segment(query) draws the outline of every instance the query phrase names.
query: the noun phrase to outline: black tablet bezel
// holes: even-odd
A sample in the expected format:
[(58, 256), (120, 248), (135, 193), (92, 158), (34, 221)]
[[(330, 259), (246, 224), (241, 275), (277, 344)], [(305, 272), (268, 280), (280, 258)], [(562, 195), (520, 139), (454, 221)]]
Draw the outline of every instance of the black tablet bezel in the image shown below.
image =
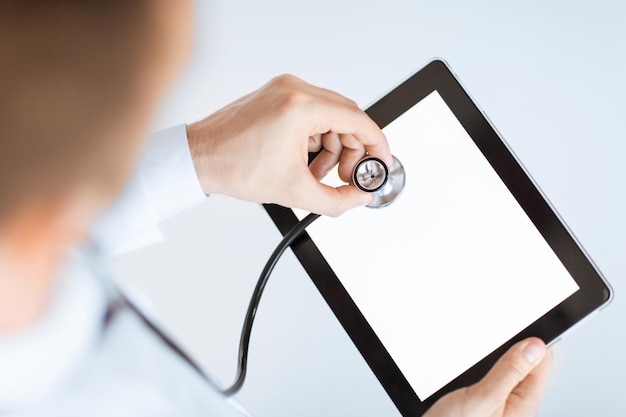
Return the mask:
[[(382, 129), (431, 93), (437, 91), (532, 221), (579, 286), (579, 290), (460, 376), (423, 402), (417, 396), (312, 240), (306, 233), (292, 245), (294, 253), (384, 388), (403, 416), (420, 416), (439, 398), (452, 390), (469, 385), (479, 380), (511, 345), (526, 337), (537, 335), (549, 344), (583, 318), (607, 303), (611, 297), (611, 289), (601, 274), (485, 117), (466, 92), (443, 61), (436, 59), (405, 81), (366, 110), (368, 114)], [(286, 234), (299, 221), (292, 210), (274, 205), (265, 205), (266, 210), (282, 234)]]

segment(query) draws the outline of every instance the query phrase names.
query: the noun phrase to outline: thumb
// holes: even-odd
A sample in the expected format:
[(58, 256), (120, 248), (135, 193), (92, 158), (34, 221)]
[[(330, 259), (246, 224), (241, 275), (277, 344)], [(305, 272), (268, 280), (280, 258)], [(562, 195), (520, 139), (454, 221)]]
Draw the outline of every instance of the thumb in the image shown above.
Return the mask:
[(313, 179), (313, 181), (307, 191), (306, 195), (306, 199), (302, 201), (302, 208), (318, 214), (336, 217), (351, 209), (369, 204), (372, 199), (372, 195), (364, 192), (351, 185), (345, 185), (335, 188), (318, 182)]
[(469, 388), (480, 398), (488, 399), (492, 404), (501, 404), (506, 401), (511, 393), (530, 373), (541, 361), (546, 352), (546, 347), (544, 342), (538, 338), (529, 338), (516, 344), (503, 355), (484, 378), (481, 381)]

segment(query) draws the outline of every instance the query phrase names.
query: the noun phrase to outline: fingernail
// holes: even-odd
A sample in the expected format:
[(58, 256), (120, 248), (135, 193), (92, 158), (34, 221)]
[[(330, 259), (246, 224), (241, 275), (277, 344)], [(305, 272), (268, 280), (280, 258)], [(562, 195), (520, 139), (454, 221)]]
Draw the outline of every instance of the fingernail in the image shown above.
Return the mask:
[(545, 345), (541, 342), (537, 341), (530, 341), (526, 346), (523, 351), (526, 358), (529, 362), (534, 364), (540, 360), (545, 354), (546, 349)]

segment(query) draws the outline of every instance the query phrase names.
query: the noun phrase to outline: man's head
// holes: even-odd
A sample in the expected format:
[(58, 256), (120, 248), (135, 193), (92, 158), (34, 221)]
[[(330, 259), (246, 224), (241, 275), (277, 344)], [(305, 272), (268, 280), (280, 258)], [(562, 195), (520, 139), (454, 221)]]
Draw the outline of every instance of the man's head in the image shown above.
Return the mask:
[(178, 69), (188, 47), (177, 32), (189, 33), (189, 28), (182, 25), (181, 20), (188, 12), (186, 2), (161, 0), (126, 0), (59, 1), (13, 0), (0, 3), (0, 156), (0, 217), (6, 220), (25, 198), (53, 197), (79, 182), (93, 182), (89, 185), (120, 187), (131, 169), (127, 161), (133, 159), (156, 101), (164, 87)]
[[(51, 268), (71, 243), (81, 238), (93, 220), (118, 194), (131, 172), (152, 114), (160, 96), (181, 68), (189, 51), (191, 27), (191, 2), (178, 0), (105, 0), (75, 1), (7, 0), (0, 2), (0, 274), (0, 294), (7, 294), (7, 280), (25, 273), (27, 264), (16, 262), (22, 255), (34, 275)], [(13, 266), (9, 272), (5, 269), (10, 262)]]

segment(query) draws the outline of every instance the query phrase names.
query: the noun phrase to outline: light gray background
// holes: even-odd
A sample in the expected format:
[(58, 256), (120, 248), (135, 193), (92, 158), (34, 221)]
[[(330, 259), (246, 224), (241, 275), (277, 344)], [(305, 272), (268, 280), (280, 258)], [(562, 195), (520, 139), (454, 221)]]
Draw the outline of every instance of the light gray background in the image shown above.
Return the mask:
[[(333, 0), (301, 1), (197, 1), (195, 48), (188, 69), (164, 101), (154, 128), (193, 121), (258, 87), (277, 74), (288, 72), (351, 97), (365, 107), (435, 56), (446, 58), (477, 102), (485, 110), (613, 285), (617, 295), (612, 305), (557, 346), (553, 377), (540, 416), (621, 416), (626, 414), (626, 333), (624, 293), (626, 289), (624, 255), (626, 248), (626, 181), (624, 116), (626, 89), (626, 3), (618, 0), (493, 2)], [(140, 287), (151, 296), (171, 331), (221, 379), (228, 382), (234, 374), (238, 336), (247, 302), (260, 268), (280, 237), (266, 214), (257, 206), (213, 195), (206, 203), (162, 225), (167, 242), (116, 259), (113, 269), (120, 280)], [(280, 262), (263, 299), (252, 340), (249, 378), (239, 398), (256, 416), (365, 416), (398, 415), (396, 410), (293, 256), (289, 254)]]

